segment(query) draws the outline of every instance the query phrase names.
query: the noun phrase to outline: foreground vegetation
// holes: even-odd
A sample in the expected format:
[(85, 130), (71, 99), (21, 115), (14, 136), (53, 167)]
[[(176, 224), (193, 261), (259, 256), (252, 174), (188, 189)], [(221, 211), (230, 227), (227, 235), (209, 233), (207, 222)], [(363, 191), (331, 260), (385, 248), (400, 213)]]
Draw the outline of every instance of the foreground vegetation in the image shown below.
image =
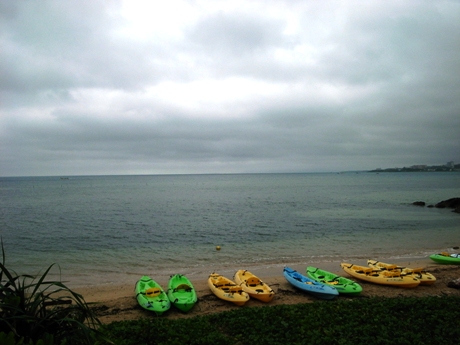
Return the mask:
[(460, 344), (460, 297), (446, 297), (402, 298), (378, 298), (332, 301), (293, 305), (270, 306), (254, 308), (243, 308), (211, 315), (177, 320), (155, 317), (133, 321), (121, 321), (102, 326), (101, 331), (117, 345), (203, 344), (237, 345), (254, 344), (344, 344), (412, 344)]
[(19, 275), (5, 266), (5, 255), (2, 241), (2, 260), (0, 264), (0, 345), (53, 345), (58, 344), (75, 345), (89, 345), (104, 341), (102, 335), (98, 330), (101, 324), (82, 296), (69, 289), (61, 281), (47, 280), (47, 276), (54, 265), (50, 266), (42, 275), (37, 277), (30, 275)]

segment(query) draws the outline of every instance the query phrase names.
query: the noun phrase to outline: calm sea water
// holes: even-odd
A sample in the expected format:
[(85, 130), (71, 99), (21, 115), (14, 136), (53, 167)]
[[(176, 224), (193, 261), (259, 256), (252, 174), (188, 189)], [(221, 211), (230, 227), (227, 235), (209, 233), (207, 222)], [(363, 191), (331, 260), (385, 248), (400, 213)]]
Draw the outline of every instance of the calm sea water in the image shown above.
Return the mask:
[[(43, 271), (54, 263), (59, 265), (63, 279), (71, 286), (135, 282), (140, 275), (146, 274), (154, 276), (181, 273), (193, 276), (207, 275), (213, 271), (302, 263), (311, 264), (321, 262), (385, 257), (394, 258), (421, 258), (433, 253), (460, 245), (460, 216), (450, 210), (412, 206), (412, 202), (421, 200), (431, 204), (460, 195), (460, 173), (331, 173), (327, 174), (251, 174), (229, 175), (109, 176), (77, 176), (64, 179), (55, 177), (0, 178), (0, 231), (6, 256), (6, 266), (20, 273), (34, 274)], [(56, 266), (51, 274), (59, 274)]]

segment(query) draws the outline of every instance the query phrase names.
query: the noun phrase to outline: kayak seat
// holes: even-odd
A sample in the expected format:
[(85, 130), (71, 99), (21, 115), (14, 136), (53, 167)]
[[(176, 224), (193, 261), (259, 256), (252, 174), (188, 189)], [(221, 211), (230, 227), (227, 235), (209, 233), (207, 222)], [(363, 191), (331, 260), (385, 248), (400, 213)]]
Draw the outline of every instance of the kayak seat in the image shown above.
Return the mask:
[(401, 275), (399, 271), (383, 271), (382, 274), (383, 276), (388, 277), (400, 277)]
[(396, 265), (376, 265), (376, 269), (377, 268), (384, 270), (393, 270), (400, 269), (400, 267)]
[(373, 271), (373, 269), (372, 268), (368, 268), (360, 267), (356, 269), (355, 268), (356, 273), (361, 273), (359, 274), (366, 273), (372, 273)]
[(159, 295), (161, 292), (160, 288), (154, 287), (155, 288), (150, 288), (145, 291), (145, 294), (149, 297), (153, 297)]
[(175, 292), (179, 291), (180, 290), (188, 292), (191, 292), (192, 291), (192, 287), (187, 284), (181, 284), (175, 288), (174, 291)]
[(229, 291), (233, 293), (242, 293), (243, 291), (241, 287), (239, 286), (233, 286), (229, 288)]
[(231, 286), (236, 286), (225, 282), (219, 282), (213, 285), (217, 288), (219, 288), (224, 290), (228, 290)]
[(258, 285), (260, 285), (261, 282), (260, 279), (259, 279), (255, 277), (248, 278), (246, 282), (247, 286), (254, 287)]
[(302, 276), (300, 274), (296, 273), (291, 275), (292, 278), (301, 282), (303, 282)]

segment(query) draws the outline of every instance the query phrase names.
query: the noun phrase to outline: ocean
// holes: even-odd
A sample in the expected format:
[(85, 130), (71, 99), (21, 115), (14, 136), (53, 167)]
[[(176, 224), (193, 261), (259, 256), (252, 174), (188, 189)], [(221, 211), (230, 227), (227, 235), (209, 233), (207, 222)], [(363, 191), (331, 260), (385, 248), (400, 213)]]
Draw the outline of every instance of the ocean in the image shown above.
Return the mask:
[(0, 235), (3, 242), (6, 267), (20, 274), (41, 274), (51, 265), (50, 277), (60, 279), (72, 287), (111, 284), (134, 284), (141, 275), (164, 277), (177, 273), (203, 278), (213, 272), (230, 272), (238, 269), (279, 268), (281, 273), (284, 265), (319, 265), (323, 262), (344, 261), (354, 263), (368, 258), (409, 259), (425, 258), (431, 253), (451, 250), (460, 244), (460, 215), (451, 210), (413, 206), (413, 201), (424, 201), (429, 205), (460, 195), (460, 173), (383, 173), (352, 172), (348, 173), (175, 175), (32, 177), (0, 177)]

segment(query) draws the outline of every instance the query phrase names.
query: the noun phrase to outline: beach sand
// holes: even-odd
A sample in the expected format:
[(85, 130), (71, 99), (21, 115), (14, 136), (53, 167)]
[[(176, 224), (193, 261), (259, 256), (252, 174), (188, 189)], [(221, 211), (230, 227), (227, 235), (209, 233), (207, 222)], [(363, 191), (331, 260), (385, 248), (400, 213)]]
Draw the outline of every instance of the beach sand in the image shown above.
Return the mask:
[[(250, 270), (273, 288), (276, 294), (274, 299), (269, 303), (264, 303), (251, 298), (244, 306), (239, 307), (217, 298), (208, 287), (206, 278), (191, 279), (198, 294), (198, 302), (189, 313), (182, 313), (173, 307), (161, 316), (157, 316), (153, 313), (142, 309), (138, 304), (134, 295), (134, 281), (132, 285), (109, 285), (78, 288), (74, 290), (81, 294), (87, 302), (93, 302), (92, 306), (101, 322), (110, 323), (115, 321), (132, 320), (141, 318), (162, 317), (175, 319), (180, 318), (192, 317), (241, 308), (304, 303), (318, 301), (317, 299), (292, 287), (284, 278), (281, 271), (272, 269), (261, 273), (255, 270)], [(423, 267), (437, 278), (436, 284), (408, 289), (378, 285), (357, 280), (363, 288), (363, 292), (357, 297), (346, 297), (340, 296), (339, 299), (349, 299), (376, 297), (421, 297), (455, 295), (460, 296), (460, 289), (451, 288), (446, 285), (451, 281), (460, 278), (460, 266), (446, 265), (439, 265), (428, 259), (409, 262), (401, 261), (390, 261), (408, 267)], [(339, 263), (328, 263), (317, 267), (351, 278), (341, 268)], [(298, 267), (290, 266), (305, 275), (306, 264)], [(165, 289), (168, 280), (157, 280)], [(363, 265), (359, 261), (353, 263)], [(234, 276), (223, 274), (229, 278)]]

